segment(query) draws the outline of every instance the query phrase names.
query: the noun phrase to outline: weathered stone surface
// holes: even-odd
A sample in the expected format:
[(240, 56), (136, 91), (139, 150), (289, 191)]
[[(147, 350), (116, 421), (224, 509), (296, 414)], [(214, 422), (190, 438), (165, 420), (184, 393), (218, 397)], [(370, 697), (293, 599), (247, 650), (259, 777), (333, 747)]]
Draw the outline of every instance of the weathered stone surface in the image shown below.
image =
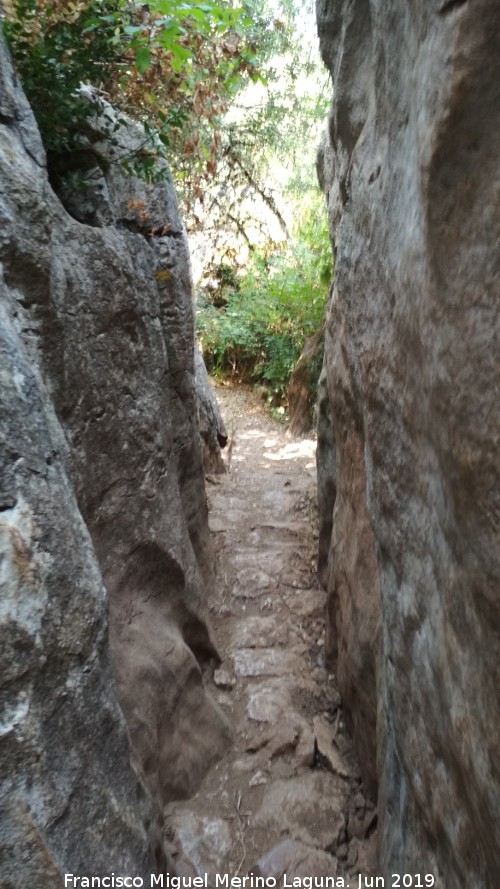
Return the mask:
[(235, 672), (237, 676), (282, 676), (304, 672), (305, 664), (302, 658), (295, 653), (276, 648), (266, 649), (240, 649), (234, 653), (233, 658)]
[(256, 876), (261, 876), (266, 879), (271, 878), (281, 881), (286, 873), (288, 882), (292, 882), (293, 878), (314, 877), (335, 877), (337, 873), (337, 861), (333, 856), (294, 840), (289, 839), (281, 842), (260, 859), (256, 863), (249, 871)]
[(289, 705), (275, 724), (264, 729), (260, 726), (252, 732), (248, 733), (245, 750), (253, 755), (253, 768), (260, 768), (265, 771), (277, 758), (282, 758), (285, 767), (280, 770), (275, 769), (275, 774), (282, 778), (285, 774), (292, 774), (305, 767), (309, 768), (313, 767), (315, 752), (314, 735), (307, 721)]
[(316, 745), (317, 753), (323, 765), (334, 773), (338, 774), (342, 777), (360, 779), (359, 768), (356, 763), (352, 762), (336, 747), (335, 740), (337, 732), (337, 727), (328, 722), (324, 717), (316, 716), (313, 720), (313, 728)]
[[(107, 662), (106, 601), (101, 574), (109, 595), (110, 648), (119, 701), (126, 717), (135, 765), (159, 803), (192, 792), (228, 740), (228, 726), (202, 685), (201, 664), (216, 655), (204, 602), (206, 589), (212, 582), (212, 554), (209, 542), (193, 365), (194, 338), (187, 242), (170, 182), (154, 186), (124, 177), (112, 162), (96, 195), (91, 188), (71, 199), (62, 195), (73, 216), (68, 215), (48, 183), (42, 146), (30, 111), (14, 77), (2, 43), (0, 47), (0, 250), (4, 351), (8, 367), (2, 380), (4, 438), (2, 517), (8, 559), (1, 564), (8, 590), (2, 617), (12, 629), (8, 637), (2, 630), (2, 680), (7, 703), (3, 735), (6, 791), (19, 813), (8, 842), (53, 858), (55, 866), (86, 873), (91, 868), (139, 873), (149, 868), (146, 837), (136, 812), (124, 731)], [(39, 885), (38, 873), (7, 871), (13, 886)], [(131, 124), (123, 134), (124, 144), (136, 146), (141, 132)], [(152, 825), (155, 817), (150, 801), (143, 812)]]
[(359, 875), (362, 874), (367, 877), (374, 877), (379, 876), (380, 872), (378, 864), (377, 839), (376, 833), (373, 833), (369, 838), (362, 840), (354, 838), (351, 840), (346, 848), (346, 866), (352, 870), (349, 874), (349, 879), (352, 885), (356, 886), (356, 880), (359, 884)]
[[(64, 433), (54, 413), (50, 397), (17, 323), (16, 294), (6, 289), (3, 276), (0, 280), (0, 584), (0, 781), (2, 802), (0, 808), (0, 882), (4, 889), (23, 889), (27, 886), (50, 889), (64, 886), (63, 870), (79, 874), (132, 873), (147, 879), (164, 861), (157, 814), (139, 778), (131, 770), (126, 726), (118, 706), (109, 662), (106, 595), (91, 539), (78, 509), (68, 470), (69, 455)], [(149, 838), (142, 819), (150, 824)]]
[[(327, 342), (327, 389), (321, 388), (319, 415), (331, 416), (334, 439), (335, 481), (331, 482), (335, 490), (333, 513), (324, 515), (320, 523), (323, 527), (323, 546), (326, 542), (327, 526), (331, 527), (330, 548), (327, 564), (321, 566), (321, 573), (327, 577), (327, 604), (326, 645), (327, 663), (335, 670), (348, 721), (353, 732), (355, 747), (367, 781), (374, 794), (376, 786), (377, 663), (379, 658), (381, 627), (379, 580), (373, 533), (366, 505), (366, 478), (362, 424), (345, 347), (345, 328), (336, 288), (329, 302)], [(317, 463), (326, 469), (332, 454), (332, 441), (325, 434), (318, 438), (318, 448), (322, 451)], [(328, 507), (332, 490), (318, 499), (320, 509)], [(319, 483), (329, 484), (325, 471), (319, 478)]]
[[(264, 594), (272, 585), (272, 579), (268, 572), (262, 569), (257, 562), (261, 562), (261, 557), (256, 555), (255, 560), (256, 564), (251, 566), (242, 568), (238, 573), (237, 581), (233, 590), (233, 596), (244, 599), (251, 599), (258, 598)], [(235, 559), (235, 563), (242, 563), (245, 559), (236, 554)]]
[(236, 682), (235, 678), (231, 673), (224, 669), (221, 668), (214, 671), (213, 680), (216, 687), (225, 690), (229, 690), (233, 688)]
[(287, 640), (287, 628), (282, 621), (275, 615), (269, 615), (265, 617), (258, 615), (249, 615), (245, 622), (236, 626), (232, 636), (232, 644), (236, 649), (243, 648), (257, 648), (272, 647), (285, 644)]
[(318, 548), (318, 576), (321, 586), (326, 589), (328, 580), (328, 561), (331, 549), (331, 544), (333, 521), (333, 513), (336, 496), (336, 479), (335, 460), (336, 456), (335, 439), (332, 421), (330, 401), (328, 395), (326, 369), (326, 362), (324, 361), (318, 384), (317, 442), (316, 461), (318, 488), (319, 535)]
[(174, 809), (167, 809), (169, 821), (175, 832), (175, 843), (176, 847), (175, 861), (179, 859), (188, 871), (194, 871), (195, 875), (203, 877), (208, 874), (211, 886), (215, 883), (215, 875), (218, 871), (218, 862), (230, 851), (232, 843), (229, 827), (227, 821), (217, 816), (209, 816), (195, 813), (186, 808), (179, 806)]
[(254, 689), (252, 686), (248, 691), (247, 715), (249, 718), (259, 722), (266, 722), (274, 724), (291, 704), (288, 690), (283, 688), (283, 682), (274, 680), (269, 683), (264, 684), (260, 684)]
[[(335, 256), (335, 285), (327, 317), (326, 358), (329, 403), (336, 444), (336, 495), (329, 574), (329, 651), (338, 658), (338, 679), (367, 776), (374, 775), (375, 751), (365, 746), (376, 719), (382, 873), (433, 873), (437, 886), (495, 886), (500, 878), (500, 769), (498, 753), (500, 660), (498, 647), (500, 554), (498, 536), (500, 505), (498, 449), (500, 414), (498, 409), (500, 305), (500, 8), (495, 0), (471, 3), (318, 0), (318, 25), (323, 56), (332, 74), (335, 99), (328, 124), (330, 146), (322, 145), (321, 177), (326, 186)], [(383, 616), (383, 635), (378, 634), (379, 609)]]
[(269, 829), (278, 828), (282, 834), (287, 833), (294, 839), (314, 847), (333, 853), (345, 837), (346, 820), (341, 811), (345, 808), (348, 795), (348, 784), (338, 777), (326, 772), (308, 771), (298, 776), (276, 781), (265, 791), (260, 808), (255, 816), (255, 823)]

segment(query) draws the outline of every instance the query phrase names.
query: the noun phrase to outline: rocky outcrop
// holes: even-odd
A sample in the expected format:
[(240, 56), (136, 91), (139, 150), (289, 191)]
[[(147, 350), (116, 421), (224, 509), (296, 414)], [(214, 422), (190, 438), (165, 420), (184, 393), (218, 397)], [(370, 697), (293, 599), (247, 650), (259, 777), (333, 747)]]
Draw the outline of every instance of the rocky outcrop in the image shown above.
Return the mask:
[[(318, 164), (327, 195), (335, 258), (335, 285), (328, 311), (326, 337), (327, 400), (322, 414), (330, 412), (334, 443), (320, 436), (321, 466), (326, 466), (335, 447), (336, 500), (325, 522), (332, 522), (330, 556), (321, 558), (328, 585), (331, 653), (366, 775), (378, 780), (382, 873), (432, 873), (438, 886), (496, 886), (500, 875), (499, 652), (500, 584), (498, 439), (500, 434), (499, 389), (500, 205), (500, 9), (495, 1), (412, 4), (318, 0), (318, 25), (322, 54), (333, 78), (334, 101)], [(376, 728), (376, 748), (366, 738)]]
[[(0, 280), (0, 449), (2, 468), (0, 511), (0, 561), (2, 597), (0, 661), (1, 711), (0, 723), (1, 783), (0, 831), (2, 851), (0, 882), (5, 889), (30, 885), (48, 889), (64, 886), (63, 869), (79, 874), (117, 872), (147, 876), (163, 864), (161, 837), (156, 838), (157, 863), (149, 847), (157, 816), (144, 789), (130, 767), (126, 728), (118, 706), (109, 662), (106, 594), (90, 537), (78, 509), (68, 471), (68, 446), (42, 379), (16, 323), (16, 298)], [(152, 825), (149, 841), (141, 818)], [(136, 797), (134, 784), (139, 790), (143, 802)]]
[[(1, 507), (3, 603), (2, 609), (1, 682), (5, 709), (1, 726), (3, 797), (7, 798), (7, 840), (18, 866), (2, 857), (3, 886), (56, 886), (58, 868), (78, 873), (112, 872), (151, 873), (154, 869), (142, 816), (154, 834), (155, 809), (141, 782), (142, 776), (157, 804), (192, 793), (227, 741), (228, 726), (202, 685), (202, 665), (218, 656), (206, 616), (205, 594), (213, 579), (194, 382), (194, 334), (187, 244), (170, 181), (151, 186), (123, 177), (104, 144), (94, 144), (95, 163), (80, 194), (61, 193), (67, 212), (49, 184), (37, 129), (4, 50), (0, 44), (0, 259), (2, 270), (2, 498)], [(132, 123), (122, 129), (116, 152), (133, 149), (141, 133)], [(135, 779), (130, 767), (126, 733), (111, 676), (108, 646), (118, 697), (129, 731)], [(138, 802), (133, 787), (138, 780), (142, 788)], [(109, 647), (106, 613), (109, 604)]]

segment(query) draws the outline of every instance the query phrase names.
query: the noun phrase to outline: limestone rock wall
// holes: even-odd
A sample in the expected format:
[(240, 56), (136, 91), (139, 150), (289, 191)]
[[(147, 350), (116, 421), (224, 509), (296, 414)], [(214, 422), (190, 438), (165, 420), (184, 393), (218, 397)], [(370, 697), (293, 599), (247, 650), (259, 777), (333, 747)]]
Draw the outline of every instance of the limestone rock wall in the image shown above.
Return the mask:
[[(217, 656), (204, 605), (207, 588), (213, 581), (194, 381), (194, 337), (187, 244), (170, 181), (151, 187), (124, 177), (96, 145), (97, 172), (74, 202), (62, 194), (70, 216), (49, 184), (39, 134), (4, 48), (0, 43), (0, 185), (1, 351), (2, 495), (0, 504), (2, 597), (0, 648), (3, 714), (0, 734), (5, 830), (15, 860), (27, 859), (24, 871), (1, 859), (2, 886), (57, 886), (57, 868), (83, 873), (152, 873), (151, 840), (162, 863), (161, 837), (155, 837), (156, 810), (142, 783), (143, 778), (159, 810), (167, 800), (190, 795), (228, 740), (229, 728), (203, 687), (202, 664)], [(136, 144), (140, 134), (131, 124), (123, 134), (122, 147)], [(131, 771), (126, 729), (116, 698), (126, 718), (135, 774)]]
[[(320, 148), (319, 170), (327, 195), (335, 259), (335, 282), (327, 319), (323, 417), (330, 412), (334, 443), (323, 433), (319, 439), (321, 467), (327, 467), (335, 450), (336, 499), (323, 498), (322, 533), (332, 525), (330, 554), (322, 553), (320, 567), (329, 587), (329, 656), (336, 661), (341, 688), (367, 778), (378, 781), (382, 873), (433, 873), (437, 886), (495, 887), (500, 876), (499, 642), (500, 596), (499, 361), (500, 250), (500, 8), (496, 0), (465, 2), (377, 0), (317, 0), (321, 52), (334, 80), (327, 139)], [(376, 747), (366, 740), (376, 727)]]
[[(130, 765), (126, 729), (119, 709), (109, 663), (106, 594), (90, 537), (78, 509), (68, 471), (68, 447), (41, 376), (26, 349), (15, 318), (16, 299), (1, 279), (0, 290), (0, 449), (2, 468), (0, 507), (0, 569), (1, 593), (0, 692), (1, 696), (0, 751), (1, 804), (0, 809), (0, 884), (6, 889), (29, 886), (51, 889), (64, 886), (62, 869), (81, 874), (110, 872), (135, 873), (145, 878), (163, 864), (161, 836), (154, 837), (157, 814)], [(153, 827), (148, 838), (142, 819)], [(152, 840), (157, 854), (156, 863), (149, 845)], [(136, 797), (135, 784), (143, 801)]]

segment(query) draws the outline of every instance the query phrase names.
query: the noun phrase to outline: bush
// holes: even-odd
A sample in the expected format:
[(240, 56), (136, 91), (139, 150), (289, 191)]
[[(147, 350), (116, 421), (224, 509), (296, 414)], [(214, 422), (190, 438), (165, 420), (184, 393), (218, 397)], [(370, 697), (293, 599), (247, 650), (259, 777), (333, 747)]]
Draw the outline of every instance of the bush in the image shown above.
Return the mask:
[[(22, 85), (34, 112), (46, 150), (56, 159), (71, 152), (79, 152), (89, 145), (87, 121), (100, 112), (97, 99), (93, 104), (79, 94), (79, 84), (89, 84), (102, 91), (116, 108), (144, 125), (148, 137), (141, 150), (123, 164), (126, 171), (150, 181), (162, 173), (156, 167), (158, 142), (168, 149), (178, 163), (192, 157), (192, 186), (202, 198), (201, 180), (213, 176), (217, 168), (216, 157), (220, 136), (216, 133), (220, 118), (248, 79), (259, 80), (257, 49), (253, 44), (257, 25), (242, 6), (234, 7), (231, 0), (205, 0), (202, 5), (192, 0), (88, 0), (3, 0), (0, 26), (9, 45)], [(102, 136), (113, 141), (115, 130), (104, 130)]]
[(327, 293), (332, 273), (332, 258), (323, 198), (316, 193), (296, 225), (290, 244), (279, 253), (256, 253), (248, 269), (239, 279), (239, 289), (228, 293), (226, 305), (218, 309), (209, 304), (197, 311), (197, 323), (200, 342), (207, 366), (218, 376), (265, 384), (274, 403), (285, 403), (290, 375), (301, 353), (305, 338), (320, 329), (325, 308)]
[[(85, 120), (96, 114), (97, 105), (88, 102), (78, 94), (79, 84), (88, 82), (99, 85), (112, 77), (114, 66), (117, 62), (117, 51), (113, 51), (115, 0), (78, 0), (67, 7), (59, 0), (50, 5), (41, 4), (40, 0), (16, 0), (7, 4), (3, 27), (3, 31), (9, 45), (26, 94), (35, 114), (46, 150), (58, 153), (79, 148), (86, 143), (84, 136)], [(101, 27), (94, 33), (85, 33), (87, 19), (97, 14), (100, 18)]]

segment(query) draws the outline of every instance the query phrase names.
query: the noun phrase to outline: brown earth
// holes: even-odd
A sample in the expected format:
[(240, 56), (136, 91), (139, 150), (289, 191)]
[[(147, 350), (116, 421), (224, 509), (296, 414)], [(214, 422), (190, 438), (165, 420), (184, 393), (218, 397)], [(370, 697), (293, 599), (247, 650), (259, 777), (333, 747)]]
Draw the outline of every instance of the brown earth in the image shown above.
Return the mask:
[(328, 672), (324, 663), (325, 597), (316, 577), (317, 523), (315, 441), (306, 438), (291, 441), (283, 427), (268, 417), (254, 392), (220, 387), (217, 394), (230, 439), (225, 456), (228, 473), (207, 478), (209, 520), (217, 556), (217, 584), (210, 610), (223, 663), (204, 679), (234, 728), (234, 741), (223, 760), (211, 769), (194, 799), (168, 805), (166, 814), (179, 873), (202, 875), (207, 872), (213, 885), (215, 874), (242, 875), (250, 871), (280, 878), (281, 874), (306, 876), (370, 874), (376, 873), (376, 809), (365, 793), (345, 725), (334, 675)]

